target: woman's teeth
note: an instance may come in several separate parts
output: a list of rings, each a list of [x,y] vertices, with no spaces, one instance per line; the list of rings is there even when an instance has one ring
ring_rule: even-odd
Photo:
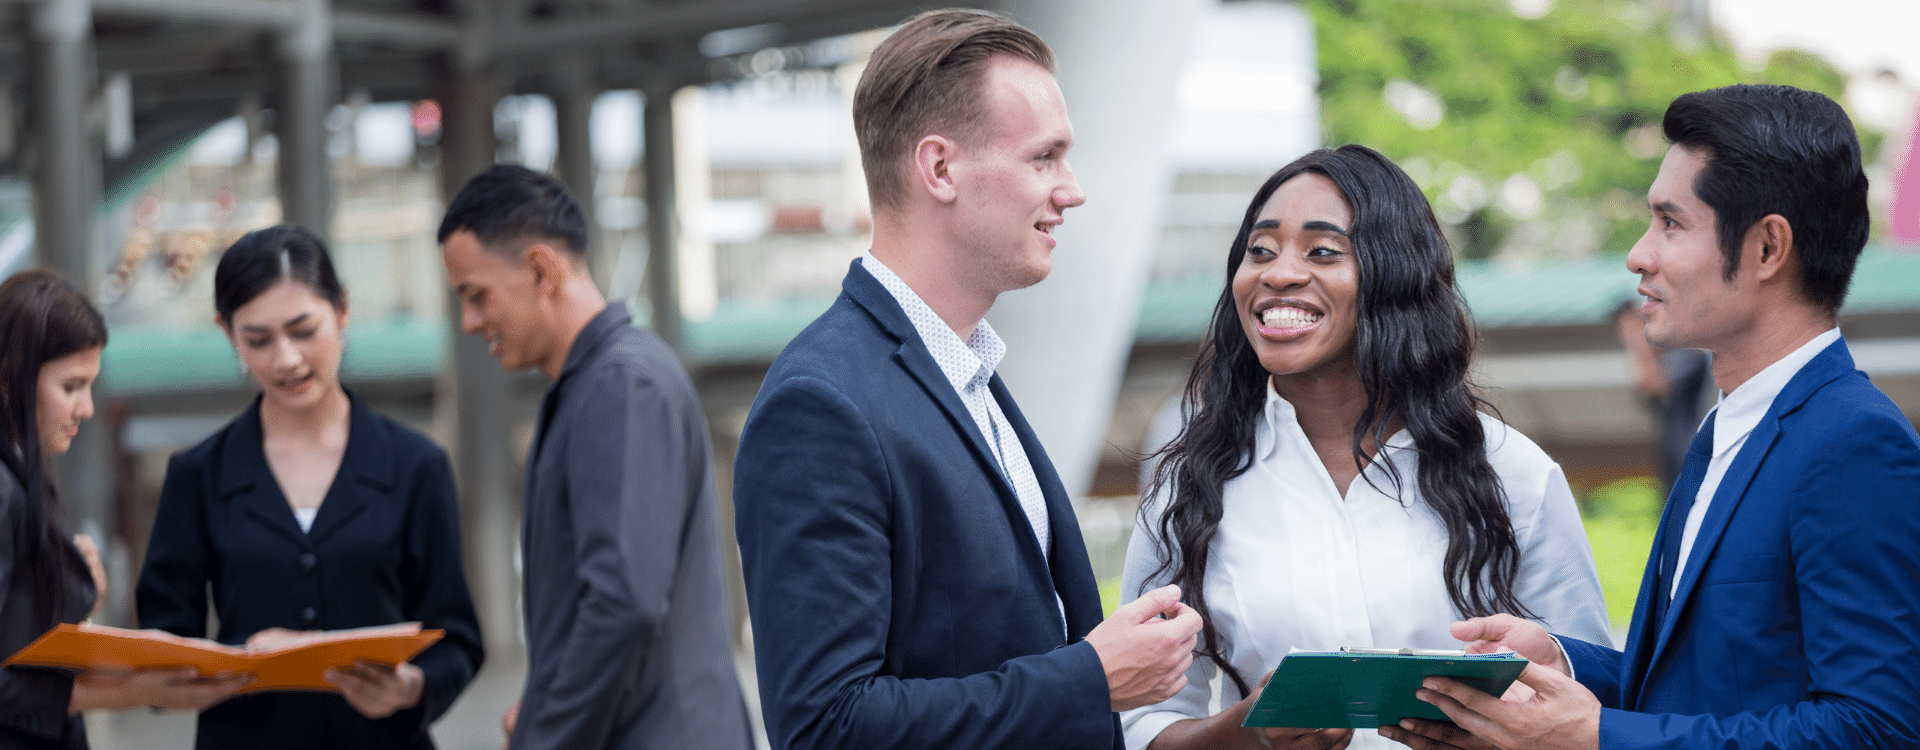
[[[1280,329],[1292,329],[1304,327],[1314,323],[1321,319],[1322,315],[1297,308],[1282,306],[1267,309],[1261,316],[1262,325],[1269,328]]]

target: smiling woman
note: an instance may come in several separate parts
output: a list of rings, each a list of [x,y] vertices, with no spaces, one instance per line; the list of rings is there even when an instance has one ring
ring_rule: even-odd
[[[262,392],[255,404],[219,432],[171,460],[136,597],[141,625],[192,637],[204,637],[210,604],[218,613],[217,641],[257,646],[304,631],[365,627],[411,621],[446,631],[443,639],[409,663],[330,670],[327,676],[339,693],[270,692],[237,697],[203,711],[195,747],[402,748],[431,747],[425,728],[466,687],[482,660],[477,623],[461,569],[454,487],[445,453],[424,436],[374,411],[337,380],[348,318],[347,299],[322,240],[303,227],[282,225],[248,233],[224,253],[215,272],[216,319]]]
[[[1570,491],[1558,466],[1529,440],[1485,413],[1467,378],[1474,335],[1454,279],[1451,252],[1420,189],[1397,166],[1370,148],[1353,145],[1310,153],[1274,174],[1255,194],[1227,257],[1228,278],[1185,392],[1183,432],[1163,450],[1126,559],[1123,597],[1175,582],[1206,623],[1185,690],[1171,700],[1122,715],[1129,747],[1390,747],[1383,737],[1335,730],[1241,728],[1259,679],[1292,649],[1332,650],[1344,647],[1459,648],[1447,625],[1463,617],[1503,611],[1529,613],[1558,629],[1608,639],[1597,577]],[[1227,676],[1218,714],[1208,711],[1213,676]]]

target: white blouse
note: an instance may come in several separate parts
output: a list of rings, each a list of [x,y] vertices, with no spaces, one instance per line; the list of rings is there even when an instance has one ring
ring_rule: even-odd
[[[1390,438],[1379,459],[1350,484],[1344,500],[1299,425],[1292,406],[1269,387],[1264,417],[1256,426],[1253,467],[1224,487],[1222,512],[1205,576],[1206,596],[1224,655],[1250,685],[1256,684],[1292,649],[1322,651],[1350,647],[1461,648],[1447,627],[1462,616],[1447,597],[1443,564],[1448,537],[1444,525],[1422,499],[1416,485],[1417,457],[1404,430]],[[1562,469],[1531,440],[1483,413],[1490,463],[1502,482],[1522,559],[1514,593],[1549,630],[1607,646],[1612,644],[1592,553]],[[1219,671],[1210,659],[1195,658],[1184,690],[1167,701],[1122,714],[1128,748],[1144,748],[1171,722],[1214,714],[1213,685]],[[1155,538],[1164,495],[1153,496],[1141,517],[1155,524],[1137,523],[1126,557],[1122,589],[1129,600],[1168,581],[1166,572],[1148,579],[1162,561]],[[1350,748],[1402,748],[1369,730],[1357,730]],[[1244,697],[1223,678],[1218,707],[1229,706]],[[1397,498],[1384,463],[1397,467],[1404,487]]]

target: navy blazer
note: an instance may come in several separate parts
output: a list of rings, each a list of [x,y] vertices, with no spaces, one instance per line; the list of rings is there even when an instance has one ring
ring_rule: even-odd
[[[964,405],[893,296],[856,261],[835,304],[788,345],[770,369],[746,423],[735,466],[736,523],[753,626],[762,709],[774,748],[1122,748],[1101,661],[1083,636],[1103,619],[1097,587],[1070,500],[1037,439],[997,375],[989,387],[1026,450],[1051,517],[1051,559],[1044,559],[1026,516]]]
[[[1887,748],[1920,746],[1920,440],[1907,418],[1857,370],[1842,339],[1821,352],[1792,377],[1733,459],[1703,519],[1666,622],[1649,622],[1660,537],[1655,539],[1624,653],[1562,637],[1577,677],[1601,699],[1600,748]]]
[[[446,453],[425,436],[378,413],[351,393],[351,425],[341,465],[309,532],[302,532],[265,459],[258,400],[227,426],[170,461],[135,598],[140,625],[192,637],[206,636],[209,585],[220,625],[215,640],[236,646],[258,631],[275,626],[296,630],[332,630],[414,621],[446,631],[442,640],[412,660],[426,678],[421,704],[378,721],[365,719],[336,693],[270,692],[237,696],[200,714],[196,748],[432,748],[427,724],[444,713],[479,668],[483,657],[478,625],[463,574],[455,491]]]

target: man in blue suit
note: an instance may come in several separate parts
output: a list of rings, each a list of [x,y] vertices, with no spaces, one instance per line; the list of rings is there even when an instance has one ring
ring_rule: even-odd
[[[999,293],[1039,283],[1049,272],[1054,230],[1084,198],[1065,157],[1073,135],[1044,41],[994,14],[938,10],[910,19],[875,49],[856,92],[854,118],[875,219],[871,253],[853,263],[834,305],[790,343],[771,367],[746,424],[734,469],[737,518],[766,729],[774,748],[1120,748],[1115,711],[1164,700],[1181,688],[1200,621],[1172,587],[1148,593],[1103,622],[1096,584],[1069,498],[1031,429],[993,369],[1006,349],[983,318]]]
[[[1721,402],[1700,427],[1657,534],[1624,653],[1545,632],[1538,625],[1505,615],[1456,623],[1453,634],[1478,652],[1508,646],[1535,661],[1521,677],[1537,694],[1504,701],[1444,679],[1418,692],[1473,734],[1506,748],[1910,748],[1920,746],[1920,441],[1908,419],[1855,368],[1835,319],[1868,232],[1867,187],[1854,128],[1840,107],[1823,95],[1783,86],[1733,86],[1681,96],[1667,110],[1663,129],[1673,143],[1647,196],[1653,223],[1626,260],[1641,277],[1647,338],[1658,346],[1710,349]],[[1474,744],[1440,725],[1410,723],[1416,733],[1382,730],[1418,748]]]

